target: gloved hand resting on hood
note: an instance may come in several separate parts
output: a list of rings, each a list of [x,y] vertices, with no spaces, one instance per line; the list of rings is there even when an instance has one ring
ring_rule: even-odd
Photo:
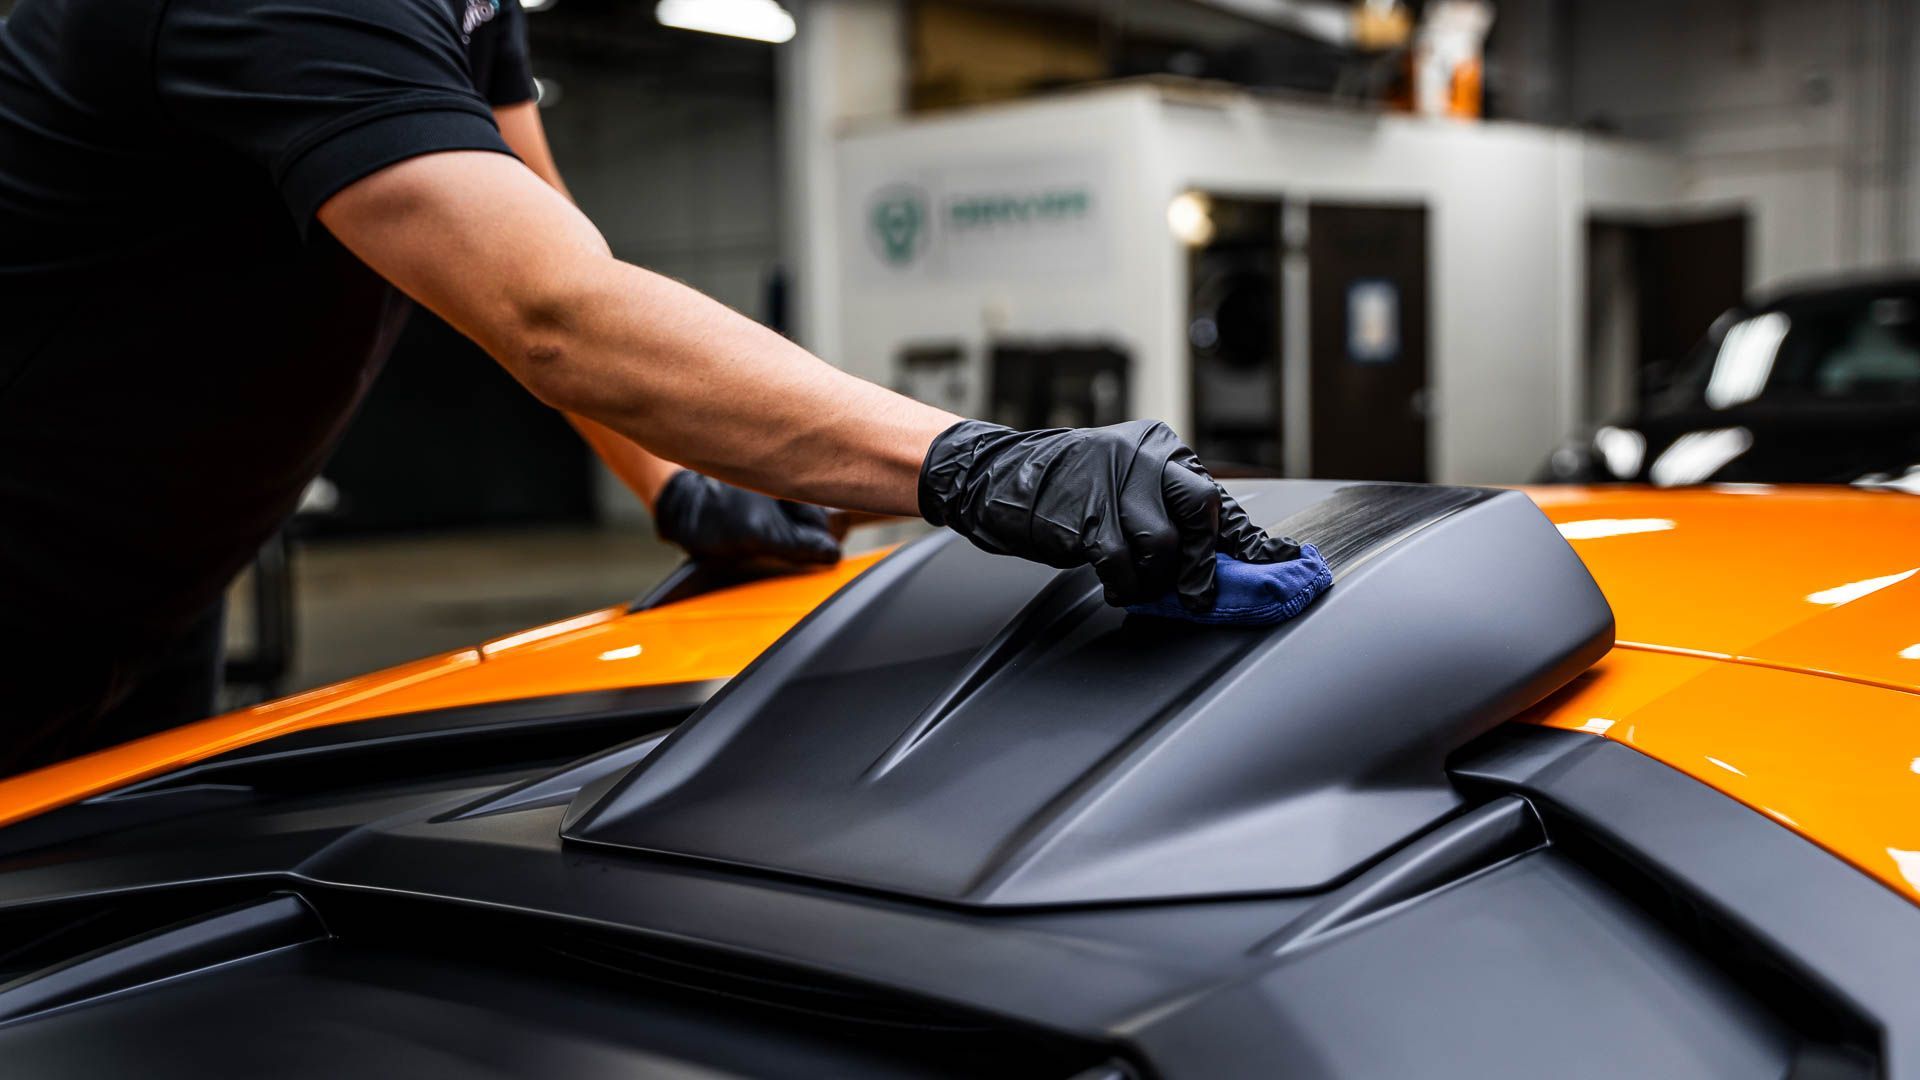
[[[840,543],[829,530],[827,512],[820,507],[775,498],[733,486],[684,468],[665,483],[652,509],[658,537],[682,548],[690,556],[704,562],[773,570],[795,570],[834,564],[840,557]]]
[[[1188,611],[1210,611],[1216,595],[1216,551],[1248,563],[1272,563],[1299,558],[1300,548],[1292,539],[1268,537],[1206,471],[1196,456],[1163,422],[1135,421],[1100,428],[1021,431],[970,419],[950,427],[932,441],[919,479],[919,508],[928,522],[951,528],[985,551],[1023,557],[1062,569],[1091,564],[1105,588],[1105,601],[1116,606],[1148,602],[1175,590]]]

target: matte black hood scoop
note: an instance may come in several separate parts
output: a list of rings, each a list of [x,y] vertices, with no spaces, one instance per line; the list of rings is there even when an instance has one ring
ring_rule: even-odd
[[[1441,770],[1445,754],[1565,684],[1612,646],[1613,615],[1586,570],[1537,508],[1521,493],[1404,485],[1258,482],[1231,485],[1256,521],[1318,545],[1336,570],[1336,584],[1298,619],[1269,630],[1207,628],[1134,617],[1105,606],[1090,570],[1062,572],[981,552],[948,533],[921,540],[879,564],[806,619],[613,787],[581,792],[562,827],[569,840],[735,865],[951,902],[981,905],[1048,905],[1319,889],[1347,875],[1460,805]]]

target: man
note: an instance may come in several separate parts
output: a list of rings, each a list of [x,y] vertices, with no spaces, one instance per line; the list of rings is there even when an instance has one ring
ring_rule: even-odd
[[[651,501],[678,483],[754,517],[776,503],[681,474],[680,466],[770,496],[891,514],[917,513],[989,550],[1063,566],[1092,564],[1115,604],[1177,591],[1193,607],[1211,604],[1214,550],[1261,562],[1293,554],[1253,526],[1164,425],[1137,422],[1104,429],[1019,432],[959,418],[855,378],[686,287],[615,259],[594,227],[530,163],[555,178],[532,108],[516,0],[22,0],[0,34],[0,771],[11,771],[178,722],[206,711],[223,586],[289,513],[391,345],[410,296],[472,338],[540,399],[568,414],[621,474]]]
[[[660,459],[636,443],[583,416],[569,414],[568,418],[601,458],[649,508],[659,534],[701,560],[796,568],[836,562],[840,547],[819,507],[770,497],[728,485]],[[516,0],[506,0],[496,19],[473,35],[469,53],[477,86],[486,88],[498,128],[511,151],[548,184],[571,199],[551,153],[538,110],[525,37],[524,14]]]

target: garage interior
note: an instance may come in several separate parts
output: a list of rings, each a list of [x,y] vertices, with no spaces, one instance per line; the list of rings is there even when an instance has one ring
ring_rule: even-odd
[[[1676,363],[1730,306],[1801,280],[1896,270],[1920,258],[1915,5],[1905,0],[1712,0],[1702,3],[1428,0],[786,0],[796,32],[777,43],[672,28],[637,0],[524,0],[545,125],[571,190],[620,257],[688,282],[854,372],[955,410],[1019,426],[1101,424],[1132,416],[1166,417],[1220,473],[1506,484],[1531,480],[1555,446],[1632,405],[1648,368]],[[645,512],[560,420],[445,324],[421,311],[283,540],[234,586],[229,633],[236,703],[301,689],[633,596],[669,571],[679,556],[653,537]]]
[[[1920,1080],[1920,0],[0,0],[0,1077],[678,1077],[1583,1080]]]

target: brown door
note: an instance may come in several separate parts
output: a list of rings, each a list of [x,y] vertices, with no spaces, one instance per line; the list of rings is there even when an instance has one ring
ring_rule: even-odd
[[[1587,265],[1586,418],[1591,421],[1607,420],[1630,411],[1637,399],[1667,382],[1720,315],[1742,303],[1748,255],[1749,222],[1744,211],[1702,218],[1592,218],[1587,227]]]
[[[1427,212],[1422,206],[1312,204],[1308,210],[1309,341],[1311,406],[1311,473],[1319,478],[1420,481],[1427,480],[1428,293]]]
[[[1722,313],[1743,303],[1746,275],[1748,221],[1744,212],[1704,219],[1653,224],[1641,229],[1637,246],[1639,346],[1641,366],[1675,363],[1687,354]]]

